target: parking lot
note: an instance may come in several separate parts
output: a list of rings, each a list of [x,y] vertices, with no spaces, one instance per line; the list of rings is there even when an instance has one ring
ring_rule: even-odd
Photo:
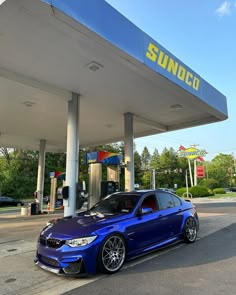
[[[235,244],[236,203],[228,203],[227,207],[223,201],[220,205],[215,203],[197,204],[201,226],[199,238],[195,244],[189,245],[181,243],[164,250],[155,252],[127,263],[122,271],[112,276],[97,275],[85,278],[75,278],[61,277],[44,271],[35,267],[33,262],[38,234],[42,228],[50,218],[62,216],[62,213],[47,215],[21,216],[17,213],[0,214],[0,295],[21,294],[65,294],[106,294],[174,294],[175,290],[180,294],[235,294],[235,283],[234,276],[236,269]]]

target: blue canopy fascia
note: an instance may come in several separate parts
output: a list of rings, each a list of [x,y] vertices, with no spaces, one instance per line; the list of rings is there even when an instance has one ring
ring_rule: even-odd
[[[76,21],[83,25],[126,53],[146,66],[179,86],[192,94],[196,97],[220,112],[226,117],[228,117],[226,97],[203,79],[196,73],[157,42],[141,30],[116,10],[104,0],[42,0]]]

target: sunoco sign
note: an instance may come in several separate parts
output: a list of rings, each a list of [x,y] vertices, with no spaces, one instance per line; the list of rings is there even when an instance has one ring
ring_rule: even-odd
[[[193,147],[188,148],[184,148],[182,145],[177,153],[178,156],[181,157],[187,158],[190,159],[202,158],[202,157],[206,156],[207,153],[205,149],[197,149]]]

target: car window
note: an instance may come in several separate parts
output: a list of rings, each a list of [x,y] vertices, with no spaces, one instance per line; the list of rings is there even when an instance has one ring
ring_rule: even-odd
[[[158,200],[160,208],[160,210],[163,210],[168,208],[172,208],[176,206],[174,201],[172,195],[166,192],[158,192],[157,195]]]
[[[181,200],[179,198],[172,195],[173,200],[176,207],[179,206],[181,206]]]
[[[155,195],[150,195],[146,197],[145,198],[142,203],[141,206],[143,208],[151,208],[153,211],[154,212],[158,210],[158,206],[157,204]]]
[[[114,194],[109,196],[102,200],[90,209],[90,211],[97,211],[103,213],[109,213],[113,214],[120,213],[129,213],[134,210],[139,198],[139,195],[132,194],[134,195],[127,194],[123,193],[125,194]]]

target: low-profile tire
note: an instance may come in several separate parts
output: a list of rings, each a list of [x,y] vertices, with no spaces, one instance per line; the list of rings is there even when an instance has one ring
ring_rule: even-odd
[[[195,242],[195,241],[197,237],[197,224],[194,218],[193,217],[189,217],[186,221],[185,223],[184,230],[184,241],[187,243],[191,243]]]
[[[104,241],[100,249],[100,251],[98,257],[98,268],[100,272],[108,274],[112,274],[115,273],[121,269],[124,263],[126,254],[126,250],[125,241],[123,237],[121,235],[117,234],[112,234],[107,237]]]

